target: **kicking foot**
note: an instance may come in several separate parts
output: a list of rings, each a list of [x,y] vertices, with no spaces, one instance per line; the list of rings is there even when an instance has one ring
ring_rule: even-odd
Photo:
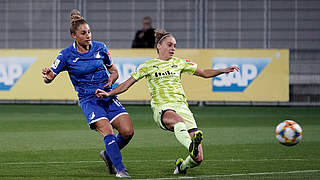
[[[117,173],[115,168],[112,162],[109,157],[106,157],[105,154],[105,150],[103,150],[100,152],[100,156],[104,161],[106,165],[107,169],[108,170],[110,174],[115,174]]]
[[[203,138],[203,132],[200,130],[198,130],[198,132],[197,130],[192,138],[192,142],[190,144],[189,149],[190,155],[194,157],[198,157],[199,153],[199,143],[200,145]]]
[[[179,158],[177,159],[175,165],[176,163],[176,167],[173,173],[174,174],[186,174],[186,168],[185,170],[181,170],[181,166],[183,162],[183,159],[181,158]]]
[[[116,173],[116,177],[121,178],[131,178],[131,177],[128,172],[127,169],[122,169],[124,170],[119,171]]]

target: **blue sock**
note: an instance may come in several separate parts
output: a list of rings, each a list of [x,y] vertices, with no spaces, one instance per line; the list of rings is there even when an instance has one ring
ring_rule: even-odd
[[[122,162],[122,158],[121,153],[119,149],[117,142],[116,144],[116,139],[115,135],[111,134],[109,134],[104,137],[104,140],[106,148],[106,153],[111,160],[113,164],[117,170],[117,171],[121,171],[121,170],[125,169],[125,168]]]
[[[116,141],[120,150],[126,146],[130,141],[130,139],[125,139],[119,134],[117,134],[116,139]]]
[[[125,139],[119,134],[117,134],[116,139],[116,141],[120,150],[124,148],[130,141],[132,139]],[[105,152],[105,156],[109,158],[110,160],[110,158],[106,151]]]

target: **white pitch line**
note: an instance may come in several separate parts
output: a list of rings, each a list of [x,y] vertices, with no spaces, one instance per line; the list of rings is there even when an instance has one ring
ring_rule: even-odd
[[[14,162],[0,163],[0,165],[30,165],[45,164],[74,164],[89,163],[99,163],[104,161],[72,161],[68,162],[60,161],[54,161],[52,162]]]
[[[256,162],[271,161],[320,161],[320,159],[252,159],[248,160],[242,159],[228,159],[226,160],[205,160],[203,161],[207,161],[211,162],[209,161],[225,162],[236,162],[240,161],[241,163],[241,161],[246,162]]]
[[[50,164],[73,164],[92,163],[100,163],[104,161],[51,161],[48,162],[8,162],[0,163],[0,165],[23,165]],[[257,162],[276,161],[320,161],[320,159],[258,159],[254,160],[236,159],[230,159],[226,160],[203,160],[206,162]],[[123,162],[130,163],[143,163],[147,162],[152,160],[150,160],[129,160]],[[176,160],[153,160],[151,161],[164,162],[173,162]]]
[[[277,172],[268,172],[254,173],[236,174],[232,174],[214,175],[196,176],[188,176],[176,177],[160,178],[156,178],[138,179],[132,179],[135,180],[163,180],[180,179],[205,179],[212,178],[227,177],[231,177],[248,176],[255,176],[266,175],[283,174],[294,174],[305,173],[309,173],[320,172],[320,170],[302,170],[300,171],[295,171]]]

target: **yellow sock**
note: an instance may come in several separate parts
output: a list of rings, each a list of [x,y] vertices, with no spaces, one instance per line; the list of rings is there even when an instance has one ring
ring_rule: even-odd
[[[192,159],[190,155],[183,161],[183,162],[180,167],[182,171],[183,170],[184,170],[186,169],[195,167],[201,164],[199,163],[198,163]]]
[[[174,125],[174,132],[177,139],[180,143],[188,149],[189,149],[189,148],[191,141],[188,131],[187,131],[185,123],[181,122],[179,122]]]

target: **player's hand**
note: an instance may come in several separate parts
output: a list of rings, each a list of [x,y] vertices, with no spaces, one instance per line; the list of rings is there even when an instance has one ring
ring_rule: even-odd
[[[110,95],[110,94],[104,91],[105,90],[97,89],[95,92],[95,94],[98,98],[109,97]]]
[[[225,74],[226,73],[237,71],[237,72],[241,69],[239,67],[235,66],[232,66],[228,67],[222,70]]]
[[[113,85],[112,81],[109,77],[108,83],[105,85],[103,86],[105,87],[109,87]]]
[[[47,83],[51,82],[54,78],[54,76],[55,76],[53,72],[50,68],[44,67],[42,70],[43,77],[45,82]]]

